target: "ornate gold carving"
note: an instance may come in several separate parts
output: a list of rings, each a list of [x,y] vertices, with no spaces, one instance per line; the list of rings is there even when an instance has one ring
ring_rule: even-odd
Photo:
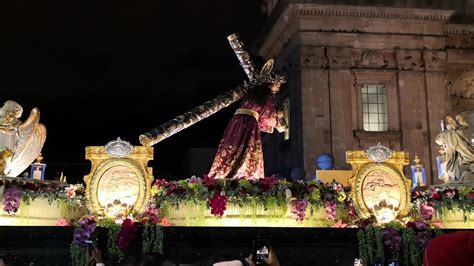
[[[425,69],[425,65],[423,60],[422,57],[421,51],[415,50],[397,50],[396,55],[399,70],[405,70],[422,71]]]
[[[423,56],[426,66],[426,70],[429,71],[445,71],[446,65],[447,54],[445,51],[433,50],[428,50],[423,52]]]
[[[328,64],[328,60],[326,56],[325,55],[325,49],[324,47],[302,46],[301,49],[301,56],[300,58],[302,67],[326,68]]]
[[[106,150],[104,146],[90,146],[86,148],[86,159],[91,161],[91,170],[89,174],[84,177],[86,188],[86,195],[89,209],[96,214],[115,218],[110,209],[116,207],[117,199],[123,204],[127,204],[127,211],[134,212],[143,210],[147,201],[150,196],[151,185],[153,181],[152,170],[147,166],[148,162],[153,159],[153,147],[134,146],[132,152],[126,156],[122,157],[112,157]]]
[[[3,175],[5,169],[9,161],[13,154],[10,150],[6,149],[1,151],[0,152],[0,175]]]
[[[350,186],[352,187],[351,194],[356,209],[359,215],[363,218],[367,218],[372,215],[379,216],[378,219],[392,219],[396,217],[402,217],[407,215],[409,211],[411,181],[404,176],[403,171],[403,166],[409,164],[408,152],[393,152],[390,158],[382,163],[376,163],[367,158],[365,151],[360,150],[356,151],[346,151],[346,161],[352,165],[353,171],[353,176],[348,181]]]
[[[329,64],[330,68],[348,68],[354,66],[354,64],[352,56],[352,52],[350,48],[340,47],[328,47],[327,50],[327,55],[329,59]]]

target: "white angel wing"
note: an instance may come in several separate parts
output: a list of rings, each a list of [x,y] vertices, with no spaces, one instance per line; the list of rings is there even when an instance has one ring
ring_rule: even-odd
[[[46,139],[46,130],[45,126],[39,123],[40,114],[38,109],[34,108],[25,122],[19,126],[19,138],[11,162],[4,171],[9,176],[15,177],[21,174],[24,170],[28,168],[33,161],[37,158],[41,151]]]

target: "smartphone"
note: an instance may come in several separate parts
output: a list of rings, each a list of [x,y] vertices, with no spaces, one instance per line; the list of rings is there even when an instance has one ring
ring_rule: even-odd
[[[256,265],[265,265],[265,260],[268,258],[270,250],[270,243],[268,239],[255,239],[253,242],[253,259]]]
[[[94,250],[96,249],[94,244],[93,241],[89,240],[87,240],[85,241],[87,245],[89,248],[89,249]]]

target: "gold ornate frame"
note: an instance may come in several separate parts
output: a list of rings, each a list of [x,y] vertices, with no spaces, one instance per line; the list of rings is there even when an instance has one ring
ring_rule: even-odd
[[[94,213],[101,216],[107,216],[104,207],[100,205],[98,195],[98,187],[101,179],[105,172],[115,166],[125,166],[137,175],[139,187],[139,191],[137,199],[131,210],[133,212],[137,211],[138,212],[143,211],[150,196],[151,185],[153,181],[152,169],[147,166],[148,162],[153,159],[153,148],[151,147],[134,146],[131,153],[124,157],[113,157],[107,153],[104,146],[90,146],[86,148],[86,159],[91,161],[91,170],[89,174],[84,177],[84,179],[86,186],[87,207]]]
[[[400,195],[400,201],[396,215],[400,218],[409,214],[410,206],[410,193],[411,181],[404,176],[403,171],[403,167],[409,164],[408,153],[403,151],[399,152],[393,152],[390,158],[384,162],[380,163],[374,162],[367,158],[365,151],[348,151],[346,154],[346,161],[352,165],[353,169],[353,176],[348,181],[351,188],[351,197],[359,216],[363,218],[368,218],[374,213],[367,207],[366,200],[364,197],[364,182],[367,176],[375,170],[379,170],[388,173],[396,182],[398,186]]]

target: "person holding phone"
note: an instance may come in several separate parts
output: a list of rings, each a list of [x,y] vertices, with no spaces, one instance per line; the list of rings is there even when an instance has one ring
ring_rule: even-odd
[[[270,249],[268,257],[263,260],[267,266],[280,266],[280,264],[275,252],[273,248],[270,248]],[[256,265],[253,258],[253,254],[252,254],[247,258],[245,259],[248,265],[249,266],[256,266]]]
[[[253,252],[246,260],[247,264],[250,266],[266,265],[271,266],[281,266],[274,250],[271,246],[269,240],[265,239],[255,239],[253,242]]]
[[[103,262],[102,252],[96,247],[92,241],[86,241],[87,245],[86,257],[85,266],[91,266],[91,264],[94,260],[95,262],[95,266],[105,266],[105,264]]]

